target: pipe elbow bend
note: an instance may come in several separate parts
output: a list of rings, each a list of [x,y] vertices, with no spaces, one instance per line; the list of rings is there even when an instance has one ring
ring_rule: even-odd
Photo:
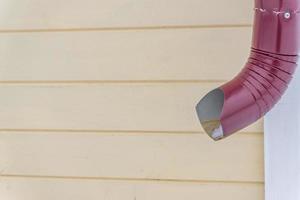
[[[255,0],[255,17],[253,31],[252,45],[249,58],[243,69],[235,78],[210,92],[202,98],[196,107],[197,114],[203,128],[212,139],[219,140],[224,138],[248,126],[264,116],[267,112],[271,110],[280,99],[286,90],[292,78],[297,66],[298,56],[300,45],[300,0]]]

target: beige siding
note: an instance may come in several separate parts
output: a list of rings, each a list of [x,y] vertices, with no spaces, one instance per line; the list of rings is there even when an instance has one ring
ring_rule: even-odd
[[[241,199],[245,200],[262,199],[263,187],[260,185],[255,184],[225,183],[213,183],[205,182],[197,183],[181,182],[159,181],[142,181],[130,180],[126,181],[118,180],[98,180],[76,179],[39,178],[35,178],[19,177],[18,179],[10,178],[2,178],[0,190],[3,199],[23,200],[42,199],[52,200],[53,199],[65,199],[80,200],[87,199],[91,200],[114,199],[130,200],[145,199],[149,200],[154,199],[165,199],[180,200],[187,199],[192,200],[207,199],[211,200],[226,199]]]
[[[143,131],[194,132],[198,132],[202,131],[201,126],[197,119],[194,107],[198,100],[207,92],[211,89],[217,87],[218,83],[174,83],[169,83],[94,83],[90,84],[80,83],[59,83],[55,84],[51,83],[9,84],[2,84],[0,87],[0,92],[2,96],[0,107],[0,119],[2,129],[22,129],[89,130],[101,131],[106,130],[129,131],[127,130]],[[242,131],[259,132],[262,128],[262,122],[260,121]]]
[[[221,1],[215,0],[211,1],[197,0],[157,0],[153,1],[147,0],[72,0],[65,1],[57,0],[46,1],[32,0],[1,0],[0,5],[1,10],[0,15],[0,25],[2,30],[24,30],[33,29],[37,30],[60,29],[74,29],[87,28],[91,29],[100,28],[111,28],[130,27],[137,28],[144,27],[187,26],[212,25],[222,25],[226,24],[237,25],[251,24],[252,20],[250,13],[252,8],[252,0],[245,0],[241,3],[240,0],[225,0]]]
[[[262,182],[262,169],[260,169],[260,161],[257,157],[262,150],[261,146],[262,135],[257,133],[250,133],[238,135],[227,141],[223,141],[218,144],[218,148],[215,148],[215,143],[208,138],[203,134],[180,134],[148,133],[139,132],[135,133],[103,133],[99,134],[80,132],[76,134],[71,134],[59,132],[55,133],[45,133],[39,132],[33,133],[16,132],[12,133],[2,133],[0,139],[2,144],[5,148],[5,154],[0,160],[8,166],[1,172],[6,174],[35,175],[40,175],[70,177],[109,177],[143,179],[183,180],[196,181],[202,180],[211,181],[229,181]],[[243,149],[243,152],[236,151],[236,149]],[[222,157],[220,157],[220,151],[222,151]],[[32,164],[37,161],[36,165]]]
[[[219,1],[189,0],[185,1],[173,0],[154,1],[142,0],[72,0],[68,1],[0,0],[0,178],[0,198],[6,200],[95,199],[130,200],[201,199],[218,200],[263,199],[263,149],[262,120],[228,139],[217,143],[204,134],[194,111],[195,104],[208,91],[234,76],[242,66],[248,54],[251,39],[252,1],[229,0]]]
[[[6,33],[1,35],[0,51],[2,68],[0,70],[1,81],[20,80],[41,80],[45,81],[62,80],[79,80],[116,81],[125,80],[129,81],[136,80],[217,80],[226,80],[238,72],[246,59],[245,55],[249,51],[251,34],[251,27],[245,27],[237,28],[228,27],[224,28],[174,29],[157,30],[101,31],[62,32],[24,33]]]

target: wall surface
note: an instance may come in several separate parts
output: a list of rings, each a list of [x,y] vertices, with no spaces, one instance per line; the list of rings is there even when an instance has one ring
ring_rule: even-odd
[[[248,55],[251,37],[252,0],[229,0],[215,1],[195,0],[83,0],[0,0],[0,200],[84,200],[165,200],[169,199],[176,200],[262,200],[264,195],[262,121],[221,142],[214,142],[204,133],[197,119],[194,107],[200,98],[208,91],[234,76],[241,68]]]

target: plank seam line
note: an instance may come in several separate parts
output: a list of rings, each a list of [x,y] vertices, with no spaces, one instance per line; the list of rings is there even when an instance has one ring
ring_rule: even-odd
[[[161,130],[114,130],[102,130],[82,129],[17,129],[7,128],[3,128],[1,129],[0,130],[0,134],[4,132],[21,132],[44,133],[84,133],[82,132],[89,133],[93,133],[98,134],[96,133],[102,134],[100,133],[106,134],[104,133],[127,134],[162,134],[181,135],[192,134],[206,134],[202,131],[179,131],[173,130],[175,131],[169,130],[165,131]],[[254,134],[252,135],[262,134],[262,131],[256,131],[258,132],[252,131],[253,132],[248,131],[250,132],[240,132],[243,134]]]
[[[264,181],[237,181],[233,180],[229,181],[219,180],[205,180],[185,179],[165,179],[145,178],[133,178],[105,177],[94,177],[74,176],[62,176],[32,175],[12,174],[1,174],[0,177],[3,178],[17,178],[38,179],[55,179],[76,180],[93,180],[114,181],[129,181],[150,182],[167,182],[188,183],[212,183],[219,184],[217,183],[230,184],[264,184]]]
[[[173,25],[151,26],[135,26],[129,27],[131,26],[125,27],[100,27],[72,28],[48,28],[50,29],[45,28],[19,29],[0,29],[0,33],[30,33],[39,32],[41,33],[46,32],[44,33],[51,32],[85,32],[116,31],[137,31],[158,30],[167,30],[194,29],[199,29],[220,28],[235,28],[252,27],[252,24],[217,24],[213,25]]]
[[[192,80],[0,80],[0,84],[6,85],[5,84],[11,85],[20,84],[33,84],[31,85],[40,84],[66,84],[71,85],[76,84],[74,85],[80,84],[84,85],[89,84],[178,84],[183,84],[204,83],[223,83],[227,81],[227,80],[198,80],[194,80],[190,79]]]

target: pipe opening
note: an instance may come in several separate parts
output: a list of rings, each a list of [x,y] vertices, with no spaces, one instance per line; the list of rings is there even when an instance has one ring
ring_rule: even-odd
[[[223,138],[224,137],[223,130],[220,119],[221,117],[222,112],[224,103],[224,94],[222,90],[220,89],[215,89],[207,94],[197,105],[196,108],[197,114],[202,126],[207,134],[213,139],[215,140],[219,140]]]

